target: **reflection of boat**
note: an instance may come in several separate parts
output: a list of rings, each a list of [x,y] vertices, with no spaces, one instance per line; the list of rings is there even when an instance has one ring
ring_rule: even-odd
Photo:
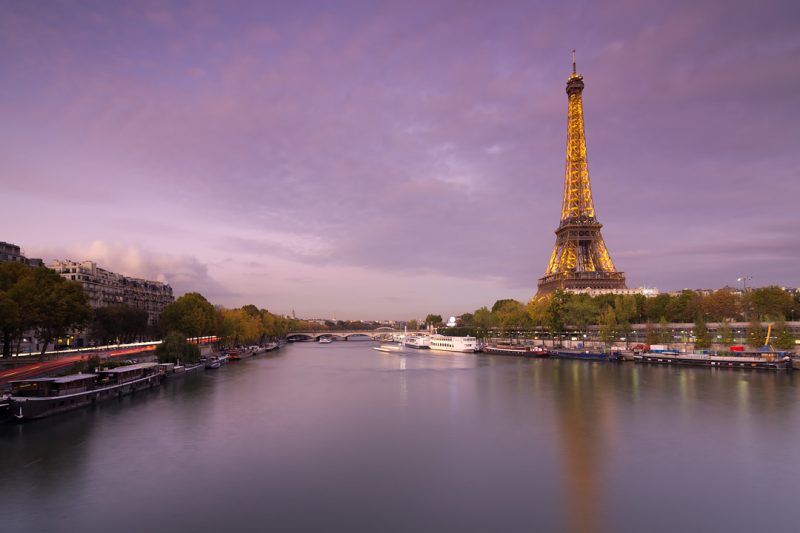
[[[333,341],[331,337],[321,337],[318,342],[321,344],[323,344],[332,343]]]
[[[617,351],[612,351],[607,353],[603,352],[587,350],[554,349],[556,350],[549,350],[549,356],[562,359],[573,359],[597,361],[605,361],[614,362],[622,360],[621,352]]]
[[[431,337],[429,342],[431,350],[441,351],[462,352],[475,352],[479,350],[478,342],[476,337],[466,336],[462,337],[454,336],[447,336],[436,334]]]
[[[159,385],[162,377],[158,363],[140,363],[103,370],[99,370],[95,373],[69,375],[60,377],[49,377],[20,380],[11,382],[12,392],[8,400],[10,413],[19,420],[44,417],[95,403],[110,398],[115,398]]]
[[[398,346],[392,346],[383,345],[379,346],[373,347],[373,349],[379,351],[389,353],[395,352],[399,352],[402,348]]]
[[[430,337],[419,335],[407,335],[404,340],[404,345],[414,348],[421,349],[426,349],[430,348]]]
[[[520,345],[504,344],[485,345],[482,349],[482,352],[497,355],[511,355],[529,357],[547,357],[549,354],[548,350],[541,346],[532,346]]]

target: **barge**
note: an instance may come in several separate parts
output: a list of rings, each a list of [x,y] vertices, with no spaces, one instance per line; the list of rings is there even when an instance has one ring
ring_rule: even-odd
[[[507,355],[529,357],[546,357],[550,355],[550,352],[542,346],[530,346],[506,344],[496,344],[494,345],[485,345],[482,350],[484,353],[498,355]]]
[[[160,386],[162,375],[157,363],[140,363],[84,374],[77,374],[58,377],[48,377],[11,381],[12,391],[8,399],[8,408],[12,417],[18,420],[26,420],[40,418],[79,408],[112,398],[118,398],[136,391]]]
[[[587,350],[578,350],[558,349],[549,351],[551,357],[562,359],[570,359],[596,361],[607,362],[618,362],[622,360],[622,355],[620,351],[602,352]]]
[[[718,368],[728,368],[774,370],[792,370],[792,358],[787,352],[744,352],[743,355],[722,355],[699,353],[682,354],[678,353],[642,353],[634,356],[635,362],[652,364],[702,366]]]

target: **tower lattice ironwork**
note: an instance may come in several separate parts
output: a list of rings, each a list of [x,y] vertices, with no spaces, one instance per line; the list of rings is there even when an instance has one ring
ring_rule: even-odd
[[[593,202],[587,162],[582,99],[584,86],[583,77],[577,73],[573,50],[573,71],[567,81],[566,90],[568,97],[568,132],[567,136],[565,180],[560,223],[556,231],[556,242],[545,274],[538,282],[538,294],[546,294],[560,288],[567,289],[613,289],[626,288],[624,272],[617,272],[601,234],[602,225],[597,221]]]

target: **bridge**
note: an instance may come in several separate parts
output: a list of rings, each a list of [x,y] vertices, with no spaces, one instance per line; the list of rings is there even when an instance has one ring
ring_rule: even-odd
[[[290,342],[319,341],[320,338],[330,338],[334,340],[343,341],[385,340],[391,337],[392,334],[397,333],[396,329],[389,327],[382,327],[371,330],[356,330],[334,331],[300,331],[287,334],[286,339]]]

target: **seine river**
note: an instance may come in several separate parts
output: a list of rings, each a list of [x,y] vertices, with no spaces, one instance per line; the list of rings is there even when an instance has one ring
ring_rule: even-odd
[[[800,375],[523,359],[510,357],[413,352],[403,356],[372,351],[372,343],[340,342],[326,345],[299,343],[279,351],[190,376],[153,391],[47,420],[0,426],[0,529],[4,531],[429,531],[710,532],[797,531],[800,523]]]

